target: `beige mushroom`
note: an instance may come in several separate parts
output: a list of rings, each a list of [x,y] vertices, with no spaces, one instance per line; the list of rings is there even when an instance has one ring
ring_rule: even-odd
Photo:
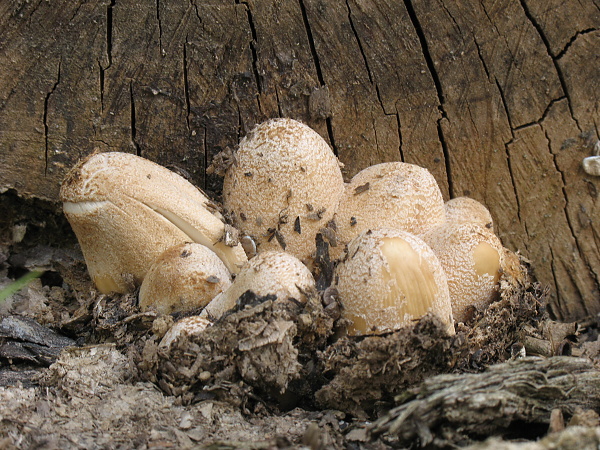
[[[474,223],[489,229],[493,231],[493,219],[488,209],[481,203],[469,197],[457,197],[446,202],[444,206],[446,215],[446,221],[450,223]]]
[[[479,225],[466,223],[449,223],[421,236],[433,250],[439,259],[447,275],[454,319],[460,322],[467,320],[470,307],[482,309],[491,303],[497,295],[499,287],[499,280],[504,256],[504,249],[499,239],[488,229]]]
[[[452,312],[446,276],[437,258],[431,249],[418,237],[402,230],[381,228],[366,231],[350,242],[346,258],[336,267],[334,275],[334,285],[338,290],[343,316],[351,321],[348,331],[350,335],[380,334],[398,329],[429,312],[435,313],[445,323],[449,334],[454,334]]]
[[[159,344],[159,348],[168,349],[171,345],[184,336],[191,336],[200,334],[207,328],[211,326],[211,322],[206,317],[196,316],[190,316],[181,319],[172,326],[163,337]]]
[[[170,248],[161,254],[149,269],[140,287],[139,300],[142,311],[151,309],[161,314],[170,314],[176,312],[186,312],[205,307],[213,298],[231,285],[231,275],[221,259],[213,252],[205,246],[195,243],[183,243]]]
[[[346,188],[335,215],[335,222],[337,229],[336,239],[337,247],[331,247],[331,256],[336,259],[342,256],[344,247],[351,240],[366,230],[377,227],[386,227],[400,229],[415,234],[421,234],[445,222],[444,201],[436,180],[427,169],[411,164],[400,162],[390,162],[375,165],[367,168],[356,174]]]
[[[231,286],[207,305],[201,314],[217,319],[227,311],[235,306],[238,298],[248,290],[259,296],[274,295],[279,302],[292,298],[300,302],[305,303],[307,299],[306,294],[315,290],[315,281],[311,273],[302,262],[292,255],[286,252],[276,251],[264,251],[248,261],[236,277]]]
[[[258,125],[241,142],[235,156],[235,162],[226,172],[223,190],[224,206],[234,217],[236,226],[255,240],[259,252],[267,250],[284,250],[303,260],[308,259],[315,251],[315,236],[333,218],[334,210],[344,189],[343,179],[337,159],[321,136],[304,124],[290,119],[274,119]]]
[[[210,208],[210,202],[197,188],[180,176],[148,160],[127,153],[111,152],[91,155],[78,163],[69,173],[63,183],[60,194],[65,214],[78,238],[91,276],[98,289],[104,293],[130,291],[141,283],[147,271],[156,258],[169,247],[191,240],[211,248],[223,261],[231,272],[237,272],[247,258],[240,245],[229,246],[223,241],[225,226],[219,214]]]

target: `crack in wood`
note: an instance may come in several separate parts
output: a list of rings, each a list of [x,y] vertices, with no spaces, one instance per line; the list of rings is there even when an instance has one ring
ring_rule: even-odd
[[[187,36],[183,45],[183,70],[184,96],[186,108],[186,126],[189,133],[190,131],[190,120],[191,108],[189,88],[188,67],[187,51],[187,47],[189,44]]]
[[[448,183],[449,195],[451,199],[455,196],[451,165],[449,148],[444,135],[442,124],[443,119],[449,122],[449,119],[443,105],[445,104],[445,98],[441,82],[434,63],[424,32],[413,6],[411,0],[404,0],[405,7],[417,35],[426,64],[435,86],[438,100],[438,109],[440,113],[440,117],[437,121],[437,130],[438,136],[442,149],[445,161],[446,175]]]
[[[513,189],[515,199],[517,206],[517,216],[519,223],[524,227],[526,236],[529,236],[529,233],[527,229],[527,224],[523,223],[521,211],[521,203],[515,179],[514,170],[510,152],[510,146],[515,143],[515,138],[513,129],[511,128],[512,137],[509,141],[504,143],[505,151],[509,172],[511,179],[511,185]],[[525,246],[525,250],[528,251],[528,247],[526,239],[521,243]]]
[[[585,256],[586,252],[583,251],[578,235],[575,230],[573,223],[574,220],[569,213],[569,204],[570,202],[566,187],[567,185],[567,181],[564,172],[560,170],[557,159],[558,157],[558,153],[552,152],[552,141],[548,133],[544,128],[544,126],[540,124],[548,143],[548,149],[551,155],[556,170],[560,176],[562,181],[562,185],[561,188],[565,202],[563,208],[563,212],[568,228],[577,248],[579,256],[592,276],[597,290],[600,291],[600,275],[594,271],[592,265]],[[590,313],[585,305],[585,302],[582,302],[587,314]],[[595,233],[594,227],[592,227],[592,232]]]
[[[162,40],[162,27],[160,9],[160,0],[156,0],[156,17],[158,25],[159,37],[159,50],[161,55],[165,57],[165,50],[163,49]]]
[[[45,163],[44,170],[44,175],[46,176],[48,172],[49,158],[49,135],[48,114],[48,110],[49,102],[50,98],[58,86],[60,82],[61,76],[61,70],[62,58],[58,64],[57,75],[56,80],[50,89],[47,93],[44,100],[44,109],[43,118],[44,134],[45,152],[44,159]]]
[[[113,28],[113,9],[116,4],[116,0],[111,0],[107,6],[106,17],[106,49],[108,65],[103,69],[105,70],[109,68],[112,64]]]
[[[248,2],[241,2],[240,4],[244,5],[251,34],[252,40],[250,44],[250,48],[252,57],[252,66],[254,75],[256,82],[258,94],[257,99],[259,108],[262,112],[260,97],[263,93],[263,79],[260,74],[258,66],[258,61],[259,61],[257,48],[258,46],[258,36],[254,22],[252,12],[250,6]]]
[[[374,84],[372,73],[369,65],[368,60],[358,33],[353,21],[351,8],[348,0],[346,0],[346,6],[348,11],[348,15],[347,15],[350,26],[353,33],[361,54],[365,68],[366,68],[370,84]]]
[[[404,162],[405,160],[403,149],[403,144],[402,129],[401,124],[400,115],[396,107],[396,115],[395,113],[397,124],[397,130],[399,142],[399,146],[398,151],[399,149],[400,160]]]
[[[137,131],[136,128],[136,109],[134,95],[133,86],[133,82],[130,82],[130,115],[130,120],[131,132],[130,139],[131,137],[131,142],[136,151],[137,156],[142,156],[142,154],[140,146],[136,140]]]
[[[209,165],[208,160],[208,146],[207,142],[208,134],[207,128],[205,125],[203,128],[203,162],[204,166],[201,172],[203,175],[203,189],[207,191],[208,185],[208,177],[206,171]],[[239,107],[238,110],[239,113]],[[241,121],[241,116],[240,119]]]
[[[562,58],[567,52],[569,49],[580,36],[588,34],[599,30],[596,28],[588,28],[583,30],[582,30],[575,33],[565,45],[561,51],[556,54],[555,58],[558,60]]]
[[[558,59],[552,55],[550,43],[541,26],[534,17],[529,8],[525,0],[519,0],[526,17],[532,24],[537,31],[555,68],[560,84],[568,104],[571,117],[580,131],[583,131],[575,116],[573,107],[562,69],[558,63]]]
[[[326,86],[321,68],[320,59],[316,47],[305,4],[304,5],[304,0],[298,0],[304,26],[306,32],[310,50],[315,68],[320,87]],[[338,148],[335,141],[331,117],[327,117],[325,120],[330,144],[335,155],[339,156]]]

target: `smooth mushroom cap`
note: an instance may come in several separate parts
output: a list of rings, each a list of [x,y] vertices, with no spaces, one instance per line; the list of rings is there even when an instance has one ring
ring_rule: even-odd
[[[235,162],[226,172],[223,189],[224,207],[233,215],[236,227],[252,237],[257,244],[259,252],[267,250],[284,250],[301,259],[309,259],[316,249],[314,236],[331,220],[344,188],[343,180],[338,161],[331,149],[319,134],[304,124],[290,119],[273,119],[258,125],[241,141],[235,156]]]
[[[159,348],[164,348],[168,349],[172,344],[184,336],[196,335],[203,332],[208,327],[212,324],[207,318],[199,316],[190,316],[181,319],[172,326],[163,337],[159,344]]]
[[[421,234],[445,222],[444,201],[439,187],[435,179],[427,169],[412,164],[400,162],[387,162],[368,167],[355,175],[346,187],[335,215],[337,246],[331,248],[331,256],[336,259],[342,256],[345,245],[361,233],[371,228],[384,227],[399,229],[415,234]]]
[[[465,321],[468,317],[468,311],[472,306],[482,310],[495,299],[499,288],[499,281],[503,259],[504,249],[499,239],[488,229],[479,225],[466,223],[460,224],[449,223],[421,236],[433,250],[439,259],[447,275],[453,313],[456,321]]]
[[[91,276],[97,287],[103,293],[131,291],[140,284],[152,263],[166,249],[180,243],[194,241],[209,247],[219,255],[230,271],[236,272],[247,259],[241,245],[229,246],[221,241],[225,231],[225,226],[219,213],[210,208],[210,202],[201,192],[185,179],[163,167],[148,160],[126,153],[111,152],[91,155],[78,163],[68,174],[62,185],[60,194],[65,214],[78,238]]]
[[[343,316],[353,323],[348,329],[350,335],[379,334],[396,330],[429,312],[435,313],[445,323],[449,334],[454,334],[452,312],[446,276],[437,258],[431,249],[418,237],[402,230],[381,228],[366,231],[350,242],[347,257],[336,267],[334,275],[334,285],[338,290]]]
[[[144,311],[151,309],[161,314],[170,314],[176,312],[186,312],[205,307],[213,298],[231,285],[231,275],[221,259],[213,252],[203,245],[195,243],[183,243],[170,248],[161,254],[149,269],[141,285],[139,296],[140,308]]]
[[[493,219],[488,209],[481,203],[469,197],[457,197],[450,200],[445,203],[446,221],[454,223],[474,223],[489,229],[493,232]]]
[[[266,251],[259,254],[247,262],[236,277],[231,286],[207,305],[202,312],[206,316],[217,319],[222,316],[225,312],[234,307],[239,297],[249,290],[259,296],[275,295],[278,301],[284,301],[291,298],[303,303],[307,301],[306,293],[316,290],[314,277],[304,264],[298,259],[287,252],[275,251]]]

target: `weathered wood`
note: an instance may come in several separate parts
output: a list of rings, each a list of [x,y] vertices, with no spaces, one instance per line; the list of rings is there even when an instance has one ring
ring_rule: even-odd
[[[552,410],[559,409],[566,415],[571,416],[577,408],[597,410],[600,406],[600,372],[588,360],[568,357],[554,357],[549,359],[526,358],[490,367],[486,372],[478,374],[440,375],[426,380],[417,390],[416,397],[391,410],[372,425],[371,432],[374,436],[384,435],[402,445],[408,445],[418,439],[422,447],[434,441],[438,447],[467,442],[472,438],[505,434],[515,423],[531,427],[549,424]]]
[[[600,312],[600,260],[598,179],[582,172],[581,159],[590,155],[598,134],[600,111],[600,10],[596,1],[564,2],[559,0],[435,1],[350,0],[346,3],[314,0],[186,2],[121,0],[65,1],[48,2],[3,2],[0,9],[0,192],[13,188],[20,196],[56,201],[61,180],[74,161],[96,149],[129,151],[186,171],[197,185],[217,191],[221,180],[204,172],[216,152],[233,147],[254,124],[270,117],[287,116],[305,121],[329,141],[344,164],[347,178],[370,164],[398,159],[427,167],[437,178],[445,198],[468,195],[485,203],[492,212],[498,233],[505,245],[533,260],[537,276],[555,292],[553,310],[559,318],[576,319]]]

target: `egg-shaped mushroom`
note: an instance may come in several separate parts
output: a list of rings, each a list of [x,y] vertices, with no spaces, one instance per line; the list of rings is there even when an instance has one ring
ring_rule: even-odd
[[[505,251],[498,237],[487,228],[476,224],[466,223],[448,223],[421,236],[426,243],[432,248],[440,261],[447,275],[454,319],[460,322],[466,320],[471,307],[481,309],[487,306],[496,298],[499,288],[499,280],[501,273]]]
[[[398,329],[429,312],[435,313],[447,326],[448,334],[454,334],[452,311],[446,276],[439,261],[434,253],[423,240],[412,234],[401,230],[384,228],[369,230],[361,234],[350,242],[347,255],[334,270],[334,286],[338,291],[342,309],[342,316],[352,322],[347,331],[351,335],[380,334]]]
[[[209,200],[196,187],[180,176],[157,164],[135,155],[117,152],[94,154],[82,160],[69,172],[62,185],[60,193],[64,212],[78,238],[91,276],[98,289],[104,293],[131,291],[141,283],[147,271],[156,258],[166,249],[180,243],[194,241],[209,247],[221,258],[230,271],[237,272],[247,258],[240,244],[224,242],[225,226],[219,213],[212,208]]]
[[[449,223],[474,223],[489,229],[493,231],[493,219],[488,209],[481,203],[474,199],[467,197],[457,197],[447,201],[444,206],[446,215],[446,221]]]
[[[197,335],[201,333],[212,324],[208,318],[199,316],[189,316],[179,320],[168,330],[159,343],[159,348],[166,349],[170,348],[172,345],[184,336],[190,336]]]
[[[229,288],[214,298],[201,313],[215,319],[220,317],[227,311],[235,306],[237,301],[246,291],[250,291],[259,296],[274,295],[279,302],[292,298],[304,304],[307,300],[307,293],[315,291],[315,281],[311,273],[301,261],[289,253],[280,251],[265,251],[250,259],[243,267]]]
[[[176,312],[186,312],[205,307],[212,299],[225,290],[231,285],[231,275],[221,259],[212,251],[203,245],[195,243],[184,243],[172,247],[163,252],[152,265],[148,271],[141,285],[139,295],[139,302],[142,312],[151,309],[161,314],[170,314]]]
[[[345,244],[363,232],[374,227],[386,227],[400,229],[415,234],[421,234],[445,222],[444,201],[439,187],[435,179],[427,169],[412,164],[400,162],[387,162],[368,167],[355,175],[346,187],[335,215],[336,235],[336,246],[331,248],[332,258],[341,258]]]
[[[303,260],[309,259],[315,251],[315,236],[333,217],[335,208],[344,189],[343,180],[338,161],[331,149],[321,136],[306,125],[292,119],[273,119],[258,125],[240,142],[233,164],[225,174],[223,190],[224,207],[232,214],[236,226],[255,240],[259,252],[267,250],[284,250]]]

